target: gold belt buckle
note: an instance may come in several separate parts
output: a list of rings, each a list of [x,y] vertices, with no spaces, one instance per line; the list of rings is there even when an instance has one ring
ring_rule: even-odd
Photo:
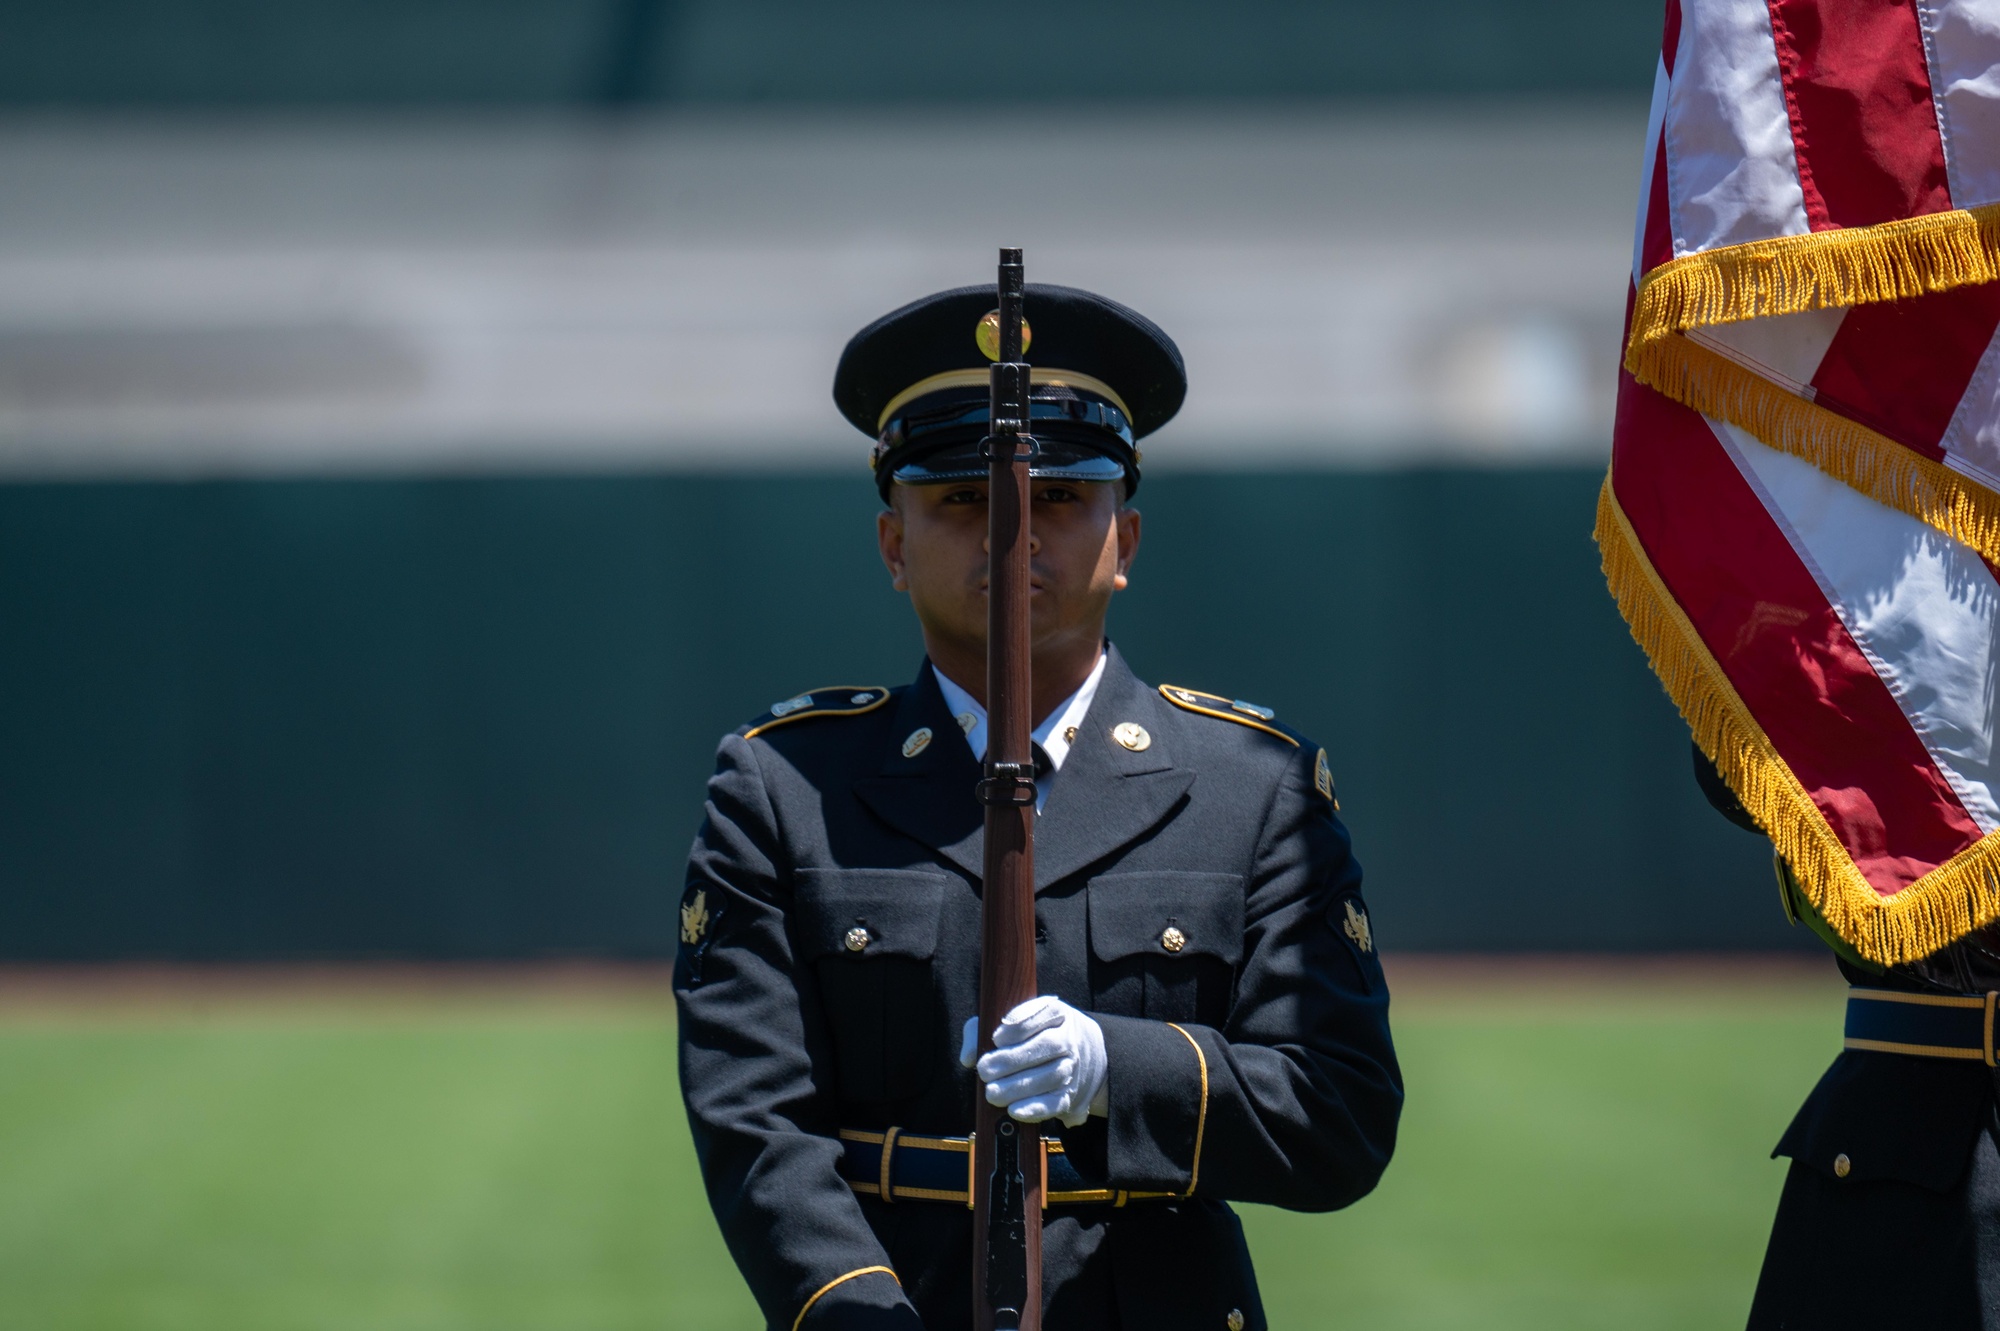
[[[886,1130],[880,1154],[879,1165],[879,1184],[880,1196],[885,1204],[894,1204],[892,1177],[892,1157],[895,1144],[900,1131],[900,1127],[892,1126]]]

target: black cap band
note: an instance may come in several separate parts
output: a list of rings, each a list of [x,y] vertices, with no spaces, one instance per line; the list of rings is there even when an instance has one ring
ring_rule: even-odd
[[[967,387],[942,390],[910,401],[885,422],[871,460],[884,500],[892,483],[933,484],[988,477],[989,463],[979,450],[990,424],[990,398],[984,390]],[[1128,420],[1120,406],[1096,394],[1061,384],[1042,384],[1031,390],[1029,427],[1040,448],[1028,467],[1030,477],[1093,482],[1125,481],[1128,496],[1140,483],[1139,459]]]

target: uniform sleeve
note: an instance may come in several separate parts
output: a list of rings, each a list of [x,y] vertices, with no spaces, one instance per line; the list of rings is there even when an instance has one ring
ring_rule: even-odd
[[[1111,1186],[1319,1211],[1346,1206],[1371,1191],[1391,1157],[1403,1090],[1387,1021],[1388,997],[1347,832],[1314,782],[1315,751],[1308,747],[1289,765],[1273,795],[1248,884],[1244,964],[1225,1028],[1099,1015],[1108,1054],[1108,1162]]]
[[[835,1171],[839,1149],[832,1101],[830,1043],[813,988],[796,974],[786,920],[789,891],[775,812],[749,741],[731,735],[721,745],[700,831],[690,857],[681,910],[681,945],[675,972],[682,1091],[708,1196],[724,1238],[771,1327],[815,1331],[920,1331],[920,1324],[852,1192]]]

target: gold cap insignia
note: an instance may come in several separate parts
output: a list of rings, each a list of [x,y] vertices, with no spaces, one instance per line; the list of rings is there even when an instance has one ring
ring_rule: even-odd
[[[1134,752],[1142,751],[1148,748],[1153,740],[1150,734],[1143,726],[1133,722],[1123,722],[1115,726],[1111,733],[1114,740],[1123,747]]]
[[[902,753],[905,758],[914,758],[927,748],[933,737],[933,731],[927,727],[920,727],[906,738],[902,746]]]
[[[705,934],[710,918],[706,905],[706,894],[704,890],[697,890],[692,900],[680,907],[680,936],[682,943],[691,946],[700,943]]]
[[[1338,808],[1326,749],[1321,748],[1316,757],[1314,769],[1314,783],[1316,790]]]
[[[989,361],[998,361],[1000,354],[999,336],[1000,332],[999,310],[995,309],[982,316],[975,328],[975,341],[979,349]],[[1032,342],[1032,329],[1024,317],[1021,321],[1021,354],[1026,354]]]
[[[1364,954],[1373,952],[1372,933],[1369,920],[1365,912],[1357,908],[1352,899],[1348,898],[1343,901],[1346,916],[1346,920],[1342,927],[1343,931]]]

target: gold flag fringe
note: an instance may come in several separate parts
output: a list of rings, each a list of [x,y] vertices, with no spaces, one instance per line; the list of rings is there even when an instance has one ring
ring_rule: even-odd
[[[1614,494],[1609,473],[1600,493],[1595,534],[1607,583],[1633,635],[1691,729],[1695,739],[1794,872],[1815,908],[1837,933],[1873,962],[1894,965],[1924,957],[2000,916],[2000,832],[1992,833],[1892,896],[1884,897],[1872,888],[1737,692],[1653,567]]]
[[[1860,424],[1794,394],[1710,348],[1684,337],[1672,337],[1643,348],[1635,378],[1701,413],[1738,426],[1766,444],[1807,461],[1866,496],[1906,514],[2000,562],[2000,494]]]
[[[1640,280],[1626,352],[1626,365],[1636,376],[1643,349],[1679,331],[1748,319],[1901,299],[2000,279],[2000,203],[1967,210],[1957,209],[1865,227],[1845,228],[1726,246],[1678,257],[1650,270]]]

